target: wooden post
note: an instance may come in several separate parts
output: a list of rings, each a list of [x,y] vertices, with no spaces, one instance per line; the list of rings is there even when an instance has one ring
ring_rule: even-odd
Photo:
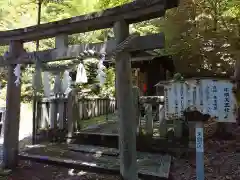
[[[136,132],[139,133],[139,125],[140,117],[139,102],[140,92],[138,87],[136,86],[134,86],[133,89],[133,96],[134,104],[135,112],[136,128]]]
[[[83,101],[81,100],[78,101],[79,105],[79,117],[80,119],[79,120],[85,119],[82,117],[84,117],[83,106]]]
[[[131,72],[131,57],[129,53],[125,52],[117,53],[116,60],[116,79],[117,95],[118,111],[120,118],[119,126],[120,124],[119,137],[120,161],[120,173],[123,180],[137,180],[136,152],[136,125],[134,108],[133,103],[132,85]],[[114,27],[114,31],[117,43],[121,43],[124,40],[129,36],[129,25],[124,21],[120,21],[115,23]]]
[[[146,121],[145,119],[146,134],[148,136],[152,136],[153,134],[153,115],[152,108],[152,104],[146,104],[145,108],[146,116],[145,114],[146,119],[145,117]]]
[[[164,116],[164,106],[160,104],[158,107],[159,109],[158,108],[159,116],[159,129],[160,137],[166,137],[167,133],[167,124],[166,120]]]
[[[0,113],[2,114],[1,117],[1,126],[2,124],[1,131],[1,137],[4,137],[4,128],[5,122],[6,112],[6,108],[1,108],[1,112]]]
[[[98,97],[97,102],[97,116],[101,115],[100,114],[100,99]]]
[[[49,118],[49,114],[47,104],[46,102],[42,102],[41,105],[41,125],[40,127],[44,129],[49,128],[50,122]]]
[[[87,104],[88,104],[86,99],[83,99],[83,119],[87,119],[88,117]],[[100,105],[100,107],[101,107],[101,106]]]
[[[73,90],[68,94],[67,103],[67,120],[68,130],[67,139],[67,143],[71,143],[71,139],[73,135],[74,129],[74,120],[72,108],[73,107],[74,99],[75,90]]]
[[[36,57],[35,68],[35,73],[33,78],[34,82],[33,97],[32,112],[33,110],[32,128],[32,144],[35,144],[37,132],[37,128],[38,124],[37,122],[39,117],[38,116],[39,112],[38,111],[38,103],[40,98],[39,93],[39,92],[41,88],[41,83],[39,82],[43,82],[41,80],[41,63],[39,59],[37,58]],[[38,51],[38,48],[37,49]]]
[[[67,143],[71,143],[71,142],[73,135],[75,127],[75,122],[80,119],[79,114],[79,108],[78,104],[77,93],[75,89],[74,89],[68,94],[67,107],[67,120],[68,128]]]
[[[16,65],[9,65],[8,68],[8,80],[7,87],[6,108],[6,118],[4,128],[4,134],[3,155],[3,163],[5,168],[9,168],[11,169],[16,167],[18,163],[18,157],[19,135],[19,128],[20,114],[21,92],[21,83],[20,85],[16,85],[15,83],[16,79],[14,72]],[[20,42],[14,41],[10,43],[9,53],[12,58],[18,58],[23,50],[23,44]]]
[[[42,111],[41,113],[42,108],[41,107],[40,99],[39,98],[36,104],[37,105],[36,110],[37,110],[36,115],[37,113],[36,118],[37,116],[36,123],[36,130],[38,130],[41,126],[41,115]],[[36,132],[37,134],[37,131]]]
[[[91,99],[91,108],[92,118],[95,117],[96,117],[95,114],[95,106],[96,102],[95,104],[95,99]]]
[[[58,117],[59,123],[59,127],[60,129],[64,129],[64,121],[63,117],[64,109],[64,103],[62,99],[62,93],[60,89],[61,89],[61,83],[60,76],[60,72],[57,72],[56,75],[54,89],[58,94],[60,99],[59,100],[57,105],[55,102],[54,104],[50,104],[50,111],[51,109],[51,105],[54,105],[53,109],[55,109],[56,113],[55,112],[53,113],[57,115],[57,110],[59,114],[59,119]],[[55,48],[58,49],[63,49],[67,47],[68,47],[68,36],[63,34],[58,36],[55,39]],[[57,119],[58,118],[55,118],[55,122]],[[51,118],[50,121],[51,123]],[[55,95],[57,95],[56,93]],[[56,109],[58,108],[58,110]],[[57,106],[58,104],[58,107]]]
[[[56,77],[55,76],[54,89],[55,98],[50,98],[50,108],[49,112],[50,124],[50,128],[52,129],[57,128],[57,119],[58,107],[59,99],[55,99],[61,96],[59,96],[61,93],[61,87],[60,72],[55,72],[53,73]]]
[[[32,144],[34,145],[36,142],[36,128],[37,112],[37,98],[38,100],[37,95],[37,94],[34,89],[33,98],[32,110],[33,114],[32,112],[33,117],[32,122]]]
[[[61,93],[62,95],[61,89],[61,85],[60,72],[54,72],[53,74],[55,75],[54,86],[54,91],[55,97],[60,97]]]
[[[57,122],[57,100],[53,98],[51,98],[49,104],[50,104],[49,107],[49,115],[50,125],[50,129],[52,129],[56,128]]]
[[[64,101],[63,97],[60,97],[58,104],[58,111],[59,115],[58,119],[59,123],[59,129],[64,129]]]
[[[196,172],[197,180],[204,180],[204,143],[203,126],[204,128],[203,122],[196,122],[195,135],[196,133]]]

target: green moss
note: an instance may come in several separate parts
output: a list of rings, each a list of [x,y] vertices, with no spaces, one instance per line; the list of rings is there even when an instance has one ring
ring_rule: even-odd
[[[89,126],[100,124],[101,124],[107,121],[106,117],[108,116],[105,115],[101,115],[103,116],[100,116],[92,118],[85,120],[80,120],[81,128],[85,128]],[[109,120],[113,120],[114,118],[114,114],[109,114],[108,117]]]

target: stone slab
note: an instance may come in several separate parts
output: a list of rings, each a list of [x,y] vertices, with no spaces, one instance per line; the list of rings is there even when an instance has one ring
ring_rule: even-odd
[[[86,147],[74,145],[69,146],[61,144],[63,145],[48,145],[45,147],[38,147],[30,149],[20,153],[19,156],[22,159],[27,159],[39,162],[56,165],[70,167],[78,169],[87,170],[100,173],[118,174],[120,167],[120,161],[118,155],[118,150],[113,148],[108,149],[108,148],[88,146]],[[169,175],[170,168],[171,162],[171,156],[167,155],[138,152],[137,154],[137,158],[138,172],[139,176],[149,177],[153,177],[161,179],[168,179]],[[85,152],[75,152],[68,150],[72,148],[76,150],[78,149]],[[105,153],[101,153],[102,150]]]

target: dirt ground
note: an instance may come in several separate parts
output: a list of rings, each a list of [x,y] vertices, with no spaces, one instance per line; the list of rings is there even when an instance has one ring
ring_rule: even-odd
[[[222,141],[216,140],[210,140],[205,143],[205,180],[236,180],[240,178],[240,153],[236,151],[236,140],[231,140]],[[13,174],[6,177],[1,177],[0,180],[28,180],[26,179],[35,180],[56,180],[54,179],[63,180],[117,180],[121,178],[118,176],[106,175],[90,173],[72,170],[70,169],[35,163],[28,161],[20,161],[19,167],[11,173]],[[171,167],[170,180],[195,180],[196,176],[195,169],[196,169],[195,158],[195,154],[189,154],[185,157],[173,157],[173,161]]]
[[[240,153],[236,151],[236,140],[226,141],[211,140],[205,144],[206,148],[204,156],[205,174],[205,180],[235,180],[240,179]],[[189,155],[188,157],[182,158],[174,158],[173,163],[171,169],[171,175],[174,180],[196,180],[196,171],[195,155]]]
[[[20,161],[19,166],[16,170],[13,171],[11,175],[3,177],[0,177],[0,180],[80,180],[78,179],[85,180],[116,180],[120,179],[118,176],[104,175],[97,174],[84,172],[80,171],[77,171],[65,168],[61,168],[59,167],[35,163],[28,161]]]

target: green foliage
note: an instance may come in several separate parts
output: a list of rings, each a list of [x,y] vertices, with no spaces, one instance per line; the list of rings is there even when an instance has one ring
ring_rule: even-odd
[[[163,54],[170,54],[174,56],[176,66],[178,71],[184,74],[193,74],[201,76],[218,74],[221,75],[225,74],[230,75],[232,74],[234,63],[239,55],[239,49],[237,41],[239,42],[239,23],[236,19],[240,19],[236,12],[233,17],[226,14],[231,8],[237,8],[237,1],[232,0],[235,4],[228,3],[231,1],[221,0],[196,0],[198,1],[183,0],[178,8],[168,11],[165,18],[161,23],[162,31],[164,31],[166,35],[166,47],[164,51],[159,51]]]
[[[111,67],[109,68],[107,68],[105,72],[106,74],[106,80],[102,88],[101,92],[102,96],[108,97],[112,96],[111,97],[115,95],[115,69]]]
[[[97,70],[98,60],[94,59],[89,59],[91,60],[86,60],[84,64],[85,64],[85,68],[87,72],[88,82],[88,84],[94,84],[98,83],[97,77],[96,79],[98,72],[97,74]]]
[[[93,96],[98,96],[100,93],[100,89],[99,82],[97,78],[98,72],[98,60],[93,58],[89,58],[91,59],[85,59],[83,63],[85,68],[88,80],[88,82],[83,84],[77,84],[77,87],[83,91],[81,92],[86,92],[88,93],[83,93],[84,96],[88,96],[86,95]],[[74,70],[76,71],[77,66]]]
[[[104,9],[112,8],[113,7],[123,5],[123,4],[131,2],[133,0],[102,0],[97,3],[99,4],[96,4],[96,8],[101,10]]]
[[[168,10],[165,17],[130,25],[130,33],[137,32],[143,35],[154,33],[164,32],[166,41],[165,44],[165,49],[155,51],[162,55],[173,55],[177,69],[181,74],[198,73],[201,75],[210,74],[232,74],[234,63],[236,59],[240,57],[240,7],[239,0],[182,0],[179,7],[171,10]],[[42,23],[50,22],[91,12],[118,6],[133,0],[87,0],[83,1],[75,0],[42,0],[41,19]],[[7,30],[34,25],[37,23],[38,0],[16,0],[14,1],[0,0],[0,30]],[[103,96],[109,96],[115,94],[115,85],[114,87],[115,77],[114,68],[106,69],[106,82],[101,89],[97,86],[96,71],[96,63],[86,63],[86,67],[89,79],[89,83],[80,86],[84,89],[90,89],[92,94],[99,94]],[[69,36],[70,41],[69,44],[75,44],[84,42],[87,43],[104,41],[108,36],[113,37],[113,33],[112,29],[106,29],[86,33],[76,34]],[[28,67],[23,74],[22,78],[23,84],[23,94],[25,98],[31,95],[31,78],[32,70]],[[54,48],[54,39],[40,40],[40,50]],[[1,69],[0,74],[2,84],[6,85],[6,69]],[[34,42],[25,43],[25,48],[30,51],[34,51],[36,46]],[[0,47],[1,55],[5,52],[8,47]]]

